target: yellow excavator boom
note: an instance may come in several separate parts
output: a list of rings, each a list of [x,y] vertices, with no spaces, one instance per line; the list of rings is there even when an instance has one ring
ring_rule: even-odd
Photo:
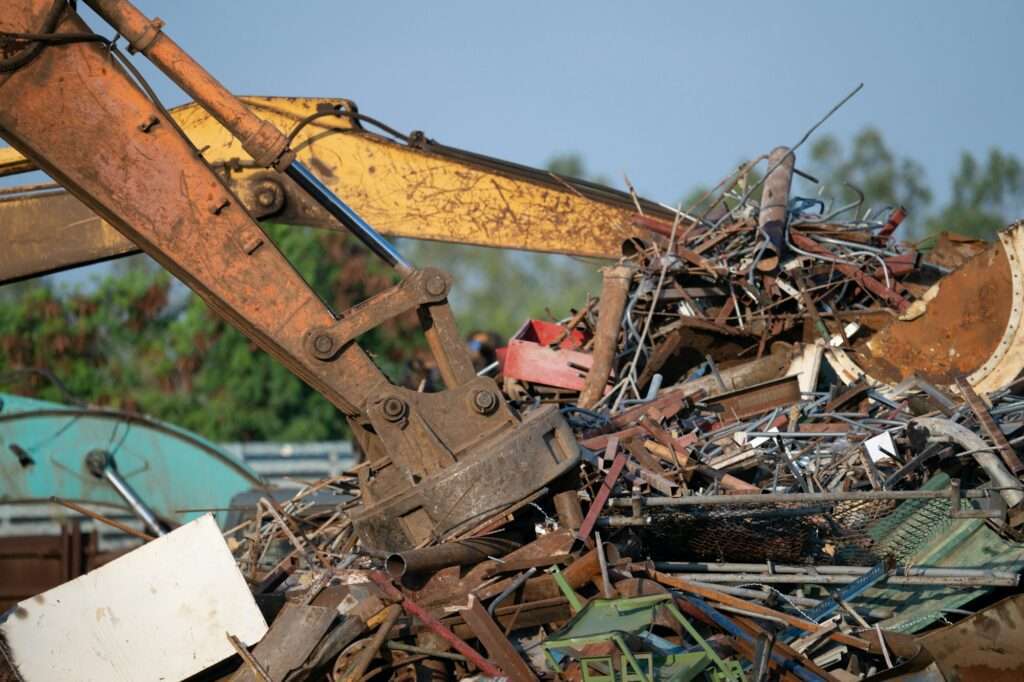
[[[328,187],[340,194],[384,235],[503,248],[617,259],[623,242],[633,237],[650,238],[651,234],[632,225],[638,206],[649,216],[671,221],[671,213],[658,205],[603,186],[437,144],[420,134],[395,139],[366,130],[353,102],[338,99],[277,97],[242,97],[242,101],[257,114],[286,132],[317,111],[324,113],[304,126],[292,144],[299,160],[316,171]],[[0,284],[139,252],[137,246],[57,185],[43,184],[0,190],[0,222],[7,246],[0,255]],[[339,223],[282,174],[257,166],[232,134],[199,105],[189,104],[171,110],[175,121],[257,219],[297,225],[342,229]],[[35,170],[35,165],[11,147],[0,149],[0,176]],[[341,110],[342,115],[325,115],[329,109]]]

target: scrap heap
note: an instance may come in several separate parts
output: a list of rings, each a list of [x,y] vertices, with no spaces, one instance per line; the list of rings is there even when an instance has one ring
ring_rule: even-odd
[[[257,594],[286,595],[287,606],[238,678],[263,670],[273,679],[296,679],[287,670],[331,669],[336,680],[421,674],[587,679],[687,679],[702,673],[713,679],[848,679],[922,667],[923,642],[911,635],[949,619],[970,601],[1017,585],[1024,549],[1019,533],[1023,466],[1013,446],[1024,431],[1024,402],[1014,383],[980,398],[967,379],[899,368],[907,375],[893,386],[851,373],[877,333],[923,315],[939,280],[985,247],[946,238],[929,254],[897,246],[891,236],[905,214],[898,208],[873,221],[857,218],[861,202],[833,209],[816,200],[789,197],[794,155],[782,147],[770,154],[763,193],[744,167],[723,183],[700,216],[681,213],[673,225],[637,214],[636,224],[651,230],[650,243],[631,243],[621,263],[604,269],[602,294],[559,323],[530,320],[498,356],[506,393],[524,413],[543,403],[558,403],[574,428],[584,457],[578,473],[458,532],[404,551],[388,552],[361,543],[344,512],[359,503],[355,473],[311,486],[279,509],[269,502],[235,536],[236,557]],[[279,646],[305,610],[320,608],[346,614],[302,635],[303,649]],[[341,507],[305,502],[326,488],[351,496]]]
[[[359,679],[498,677],[513,679],[747,679],[854,680],[930,669],[940,680],[956,667],[946,643],[922,635],[1015,592],[1024,555],[1021,533],[1024,467],[1014,446],[1024,441],[1024,383],[992,386],[992,366],[971,375],[969,334],[908,342],[907,328],[938,315],[953,291],[941,285],[972,269],[990,269],[999,248],[1012,260],[1016,226],[991,245],[945,237],[928,253],[894,243],[892,235],[905,213],[897,207],[874,220],[863,218],[861,202],[839,207],[790,195],[795,155],[783,147],[768,154],[764,183],[754,181],[749,163],[721,183],[698,212],[680,213],[673,224],[637,213],[635,220],[652,238],[629,243],[620,263],[604,269],[602,293],[559,322],[529,321],[498,355],[506,395],[521,413],[556,403],[572,425],[583,456],[578,468],[552,485],[414,548],[374,547],[361,538],[348,513],[360,506],[359,470],[307,486],[286,503],[262,499],[255,515],[225,533],[239,569],[264,612],[272,614],[269,630],[251,652],[232,638],[238,655],[205,674],[235,680]],[[990,647],[986,664],[1000,664]]]

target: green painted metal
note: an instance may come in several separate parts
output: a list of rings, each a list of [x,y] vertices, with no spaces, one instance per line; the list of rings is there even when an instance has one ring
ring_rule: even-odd
[[[126,509],[125,505],[106,481],[95,478],[85,467],[85,457],[93,448],[112,452],[118,469],[142,499],[164,519],[183,523],[200,516],[199,509],[221,510],[227,507],[233,496],[246,490],[266,488],[263,481],[251,469],[218,446],[192,432],[142,416],[110,409],[73,407],[0,392],[0,504],[40,503],[56,496],[102,507]],[[55,518],[67,512],[54,504]],[[226,512],[217,511],[218,522],[223,523]]]
[[[585,680],[637,680],[685,682],[698,676],[712,663],[729,676],[733,671],[713,650],[676,607],[670,594],[659,594],[632,598],[591,600],[560,630],[552,635],[541,645],[550,669],[562,673],[561,661],[588,644],[613,643],[622,657],[618,679],[612,666],[612,657],[606,655],[579,657]],[[666,609],[683,627],[703,651],[689,652],[651,633],[657,609]]]
[[[1024,544],[1009,541],[1001,537],[981,519],[952,518],[949,513],[949,502],[941,499],[905,501],[891,514],[872,525],[867,534],[876,542],[874,552],[890,557],[899,564],[920,567],[976,568],[1018,573],[1024,568]],[[967,588],[927,585],[888,585],[883,582],[864,593],[855,603],[866,608],[892,608],[896,615],[879,623],[883,629],[909,633],[919,632],[944,617],[944,609],[957,609],[984,594],[992,588]],[[949,487],[950,478],[943,473],[932,477],[922,489],[943,490]],[[963,509],[970,508],[970,501],[962,500]]]

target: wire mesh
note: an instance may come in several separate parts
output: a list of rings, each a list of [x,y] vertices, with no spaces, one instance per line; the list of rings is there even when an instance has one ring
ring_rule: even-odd
[[[685,556],[694,560],[720,562],[780,562],[871,566],[889,558],[903,563],[934,535],[950,525],[949,501],[944,499],[897,501],[887,500],[767,504],[716,504],[698,509],[666,508],[653,512],[651,523],[640,532],[648,551],[654,560]]]

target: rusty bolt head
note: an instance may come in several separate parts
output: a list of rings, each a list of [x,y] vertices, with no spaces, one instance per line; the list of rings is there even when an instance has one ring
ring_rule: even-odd
[[[313,340],[313,348],[316,354],[320,357],[324,357],[328,356],[333,352],[335,345],[335,340],[328,332],[321,332],[316,334]]]
[[[407,413],[407,404],[402,400],[396,397],[389,397],[383,402],[382,409],[385,418],[391,422],[397,422],[403,419]]]
[[[485,390],[477,390],[473,396],[473,407],[481,414],[489,414],[497,408],[498,404],[497,396],[491,391]]]
[[[426,279],[425,286],[426,292],[432,296],[440,296],[446,293],[447,287],[447,283],[442,275],[436,273],[431,275]]]
[[[276,192],[272,187],[264,186],[259,189],[256,194],[256,201],[258,205],[265,208],[269,208],[274,205],[276,197]]]

